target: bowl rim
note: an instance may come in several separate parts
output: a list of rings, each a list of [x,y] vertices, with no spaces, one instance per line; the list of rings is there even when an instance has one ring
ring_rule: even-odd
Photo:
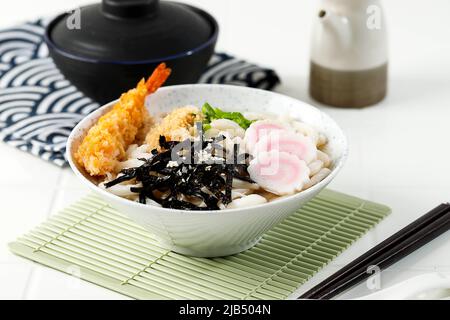
[[[310,195],[323,188],[330,183],[342,168],[348,156],[348,141],[344,132],[334,119],[329,116],[318,108],[307,103],[289,96],[279,93],[256,88],[244,87],[235,85],[217,84],[186,84],[182,85],[164,86],[157,91],[166,91],[192,87],[203,88],[213,87],[226,89],[258,92],[286,99],[293,102],[303,104],[308,107],[316,110],[326,119],[338,128],[342,136],[343,150],[342,155],[339,157],[335,166],[327,177],[315,185],[303,191],[290,195],[285,196],[278,200],[248,207],[220,210],[186,210],[166,208],[154,206],[133,201],[113,194],[101,188],[90,181],[80,172],[71,153],[72,143],[78,135],[88,129],[80,129],[95,116],[100,116],[105,113],[107,109],[111,108],[119,99],[110,102],[103,105],[84,117],[72,130],[67,140],[66,147],[66,157],[72,170],[75,172],[76,176],[82,180],[89,188],[107,198],[112,198],[113,201],[118,201],[126,206],[130,206],[137,209],[152,210],[162,210],[164,214],[205,215],[231,214],[252,209],[276,207],[290,202],[295,199]]]
[[[51,38],[50,34],[55,24],[59,22],[62,18],[70,14],[69,12],[63,13],[58,15],[50,21],[45,29],[44,36],[44,41],[49,48],[61,55],[67,58],[83,62],[98,64],[106,64],[129,65],[149,64],[158,63],[164,61],[170,61],[193,55],[199,52],[213,44],[217,41],[219,33],[219,26],[217,20],[210,14],[204,10],[194,6],[187,4],[174,1],[169,1],[171,2],[186,6],[192,9],[204,17],[211,25],[212,29],[212,33],[209,39],[195,48],[179,53],[164,57],[144,60],[104,60],[80,55],[72,53],[57,45]],[[87,6],[94,6],[98,4],[91,4]]]

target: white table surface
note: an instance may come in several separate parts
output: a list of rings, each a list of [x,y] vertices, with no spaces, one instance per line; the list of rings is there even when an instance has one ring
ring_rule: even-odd
[[[388,98],[378,105],[364,110],[341,110],[318,105],[308,97],[307,90],[310,28],[315,11],[315,1],[279,0],[192,0],[188,2],[205,8],[217,17],[222,28],[217,48],[277,69],[284,83],[276,90],[313,104],[332,115],[345,130],[350,141],[351,152],[346,166],[330,186],[337,190],[389,205],[393,211],[392,215],[361,239],[323,270],[299,291],[306,290],[390,235],[440,203],[450,201],[450,40],[450,22],[448,15],[450,4],[449,0],[407,0],[385,1],[390,37],[390,81]],[[62,169],[0,143],[0,299],[122,299],[126,297],[89,283],[77,281],[66,275],[12,255],[7,248],[7,243],[24,233],[63,207],[77,200],[88,192],[75,178],[69,169]],[[385,287],[415,275],[437,271],[450,275],[450,233],[447,233],[382,273],[381,286]],[[0,4],[0,28],[25,20],[62,11],[91,1],[71,0],[15,0]],[[364,283],[343,294],[339,298],[352,298],[371,292]]]

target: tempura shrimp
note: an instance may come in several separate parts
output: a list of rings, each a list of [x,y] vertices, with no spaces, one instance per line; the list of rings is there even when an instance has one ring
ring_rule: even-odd
[[[92,176],[103,176],[114,171],[116,164],[125,157],[128,146],[134,142],[139,131],[150,117],[147,110],[144,105],[144,101],[147,95],[155,92],[164,83],[171,73],[171,69],[167,68],[163,62],[153,72],[146,82],[144,78],[138,83],[136,88],[130,90],[121,96],[119,102],[108,112],[102,116],[94,126],[90,128],[75,154],[75,158],[80,165]]]

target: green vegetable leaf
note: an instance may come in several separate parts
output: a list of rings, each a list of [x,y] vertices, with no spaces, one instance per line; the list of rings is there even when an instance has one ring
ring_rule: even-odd
[[[214,108],[206,102],[202,108],[202,112],[205,118],[203,128],[206,132],[210,127],[209,123],[214,120],[219,119],[227,119],[235,122],[244,129],[246,129],[254,122],[247,119],[239,112],[227,112],[223,111],[218,108]]]
[[[213,120],[215,119],[215,112],[213,108],[207,103],[205,103],[202,108],[202,113],[204,114],[206,122],[209,123]]]

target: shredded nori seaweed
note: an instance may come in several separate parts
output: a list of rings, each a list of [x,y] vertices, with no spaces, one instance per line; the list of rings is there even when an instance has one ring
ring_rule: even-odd
[[[198,150],[203,151],[211,144],[221,141],[224,137],[213,138],[209,140],[201,139],[197,141],[187,140],[183,142],[173,141],[166,141],[165,136],[160,136],[159,143],[162,151],[152,150],[153,157],[148,159],[138,159],[145,162],[141,166],[121,170],[119,175],[115,180],[105,183],[105,187],[108,188],[122,182],[134,179],[143,184],[140,188],[131,187],[130,191],[139,194],[139,202],[145,204],[148,198],[158,203],[165,208],[188,210],[219,210],[221,203],[227,206],[232,200],[232,182],[234,178],[253,183],[247,170],[250,154],[243,154],[243,161],[238,163],[238,146],[234,144],[233,157],[233,163],[215,161],[211,163],[177,162],[177,166],[170,166],[168,162],[172,161],[172,150],[182,142],[184,146],[188,145],[192,161]]]

